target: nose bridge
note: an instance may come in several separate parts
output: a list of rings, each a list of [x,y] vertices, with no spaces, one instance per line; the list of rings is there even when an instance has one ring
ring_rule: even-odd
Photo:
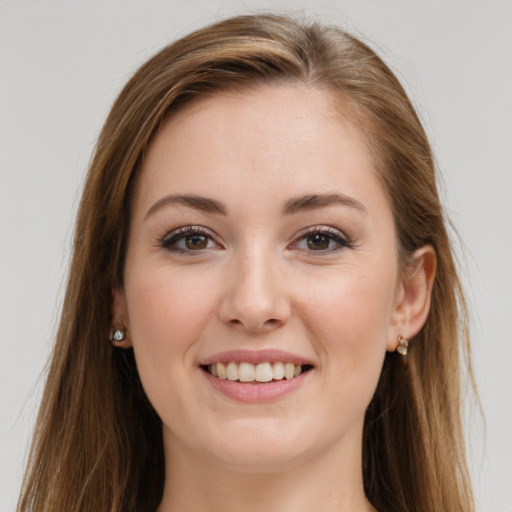
[[[249,331],[265,331],[281,325],[286,321],[289,315],[289,305],[286,293],[283,273],[276,252],[264,242],[260,240],[240,249],[233,257],[228,288],[224,297],[221,312],[224,321],[232,325],[242,326]]]

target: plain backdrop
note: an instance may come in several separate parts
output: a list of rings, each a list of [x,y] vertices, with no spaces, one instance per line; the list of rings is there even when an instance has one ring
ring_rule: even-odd
[[[0,512],[13,512],[41,390],[42,375],[58,319],[79,192],[97,135],[116,94],[138,65],[168,42],[224,15],[267,10],[314,14],[324,21],[339,24],[370,41],[400,77],[418,109],[432,141],[442,176],[441,187],[447,209],[463,243],[456,243],[471,309],[474,366],[485,417],[485,425],[476,407],[470,407],[467,422],[471,470],[481,512],[512,512],[512,343],[509,326],[512,316],[512,2],[495,0],[393,1],[214,1],[188,0],[184,2],[120,1],[0,1],[0,450]]]

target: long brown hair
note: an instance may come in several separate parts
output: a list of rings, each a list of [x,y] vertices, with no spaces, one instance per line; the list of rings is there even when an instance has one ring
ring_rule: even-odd
[[[381,512],[471,512],[474,508],[466,461],[462,428],[459,362],[469,351],[464,300],[455,267],[437,188],[433,158],[426,134],[404,90],[391,71],[368,46],[339,29],[273,15],[253,15],[229,19],[195,32],[162,50],[138,70],[119,95],[100,134],[78,212],[73,253],[62,315],[39,415],[18,511],[154,511],[162,498],[164,467],[161,423],[141,387],[132,351],[114,349],[107,338],[111,327],[111,291],[121,285],[132,189],[150,140],[166,116],[195,98],[225,90],[279,83],[302,84],[331,91],[346,107],[363,130],[393,210],[399,247],[403,259],[425,244],[432,244],[437,254],[437,274],[433,288],[431,311],[425,326],[413,341],[406,360],[393,353],[387,354],[376,393],[367,411],[364,429],[363,456],[364,485],[369,501]]]

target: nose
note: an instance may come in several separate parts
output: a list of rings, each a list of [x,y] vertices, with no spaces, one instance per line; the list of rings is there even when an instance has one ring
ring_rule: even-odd
[[[220,308],[220,317],[223,322],[233,327],[253,333],[265,333],[278,328],[285,324],[290,317],[291,309],[289,298],[286,292],[286,281],[284,273],[272,256],[262,251],[240,256],[230,267],[225,291]]]

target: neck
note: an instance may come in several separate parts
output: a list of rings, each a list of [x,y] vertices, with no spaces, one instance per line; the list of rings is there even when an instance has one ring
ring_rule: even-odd
[[[241,510],[245,512],[310,512],[315,509],[324,512],[376,512],[364,495],[360,448],[351,450],[333,449],[301,462],[290,464],[285,468],[256,472],[250,472],[209,461],[207,456],[199,458],[191,455],[186,448],[172,444],[172,454],[166,443],[166,478],[163,497],[158,512],[190,512],[200,510],[206,512],[233,512]]]

